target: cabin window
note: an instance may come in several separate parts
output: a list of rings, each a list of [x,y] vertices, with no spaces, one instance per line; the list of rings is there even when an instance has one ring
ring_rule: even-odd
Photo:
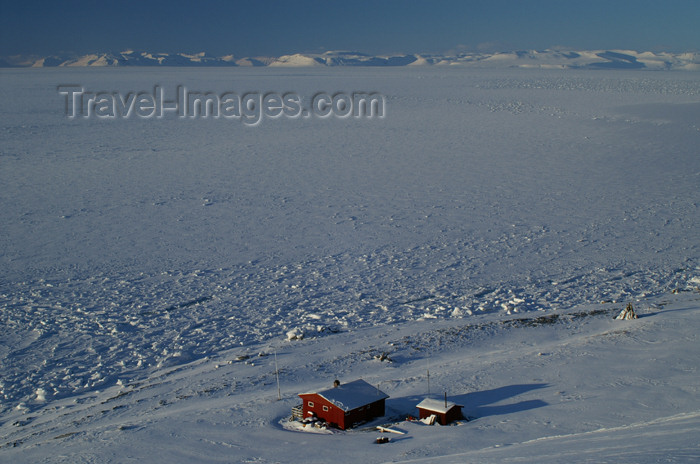
[[[307,405],[309,406],[307,407],[313,408],[314,406],[314,402],[310,401],[308,401]]]
[[[329,410],[328,406],[323,405],[325,406],[323,406],[323,411],[326,412]]]

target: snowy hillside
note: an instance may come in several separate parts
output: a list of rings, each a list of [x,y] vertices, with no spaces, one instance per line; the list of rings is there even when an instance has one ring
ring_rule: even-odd
[[[700,457],[698,384],[700,309],[700,85],[695,73],[446,67],[346,68],[105,68],[5,69],[0,75],[2,138],[0,155],[0,462],[328,462],[317,450],[332,450],[338,462],[545,462],[694,462]],[[255,126],[221,118],[68,118],[58,88],[70,83],[97,92],[127,93],[184,87],[205,92],[296,92],[304,98],[321,92],[377,92],[387,97],[385,118],[268,117]],[[346,383],[361,377],[390,395],[385,418],[348,432],[306,433],[286,421],[301,392],[326,388],[337,378]],[[429,368],[431,393],[461,403],[470,421],[445,428],[404,421],[426,393]],[[389,424],[407,433],[383,445],[374,444],[377,424]],[[631,301],[640,319],[612,320]],[[279,368],[281,400],[276,399],[275,352]]]
[[[156,53],[129,50],[118,53],[101,53],[76,56],[69,55],[44,57],[28,56],[15,56],[0,58],[0,66],[33,67],[176,66],[263,66],[286,67],[351,66],[424,66],[428,65],[499,68],[582,69],[618,69],[677,70],[700,71],[700,54],[693,52],[681,53],[622,50],[597,50],[583,51],[535,50],[489,53],[473,52],[450,55],[434,54],[370,55],[356,52],[340,51],[306,54],[300,53],[275,57],[238,57],[231,55],[218,57],[202,52],[196,54],[178,53]]]
[[[698,329],[700,325],[700,295],[694,294],[638,302],[639,320],[613,321],[617,308],[601,305],[544,316],[482,317],[459,321],[415,322],[302,341],[265,343],[220,352],[197,362],[161,369],[136,381],[124,381],[96,391],[49,402],[32,402],[3,415],[1,456],[12,462],[295,462],[328,463],[327,449],[334,450],[337,462],[441,462],[458,463],[544,462],[691,463],[700,458],[700,402],[698,398]],[[335,377],[350,380],[363,377],[389,393],[386,416],[356,429],[339,431],[300,427],[289,421],[290,408],[300,402],[297,393],[329,385]],[[468,419],[443,428],[405,420],[427,392],[427,371],[434,397],[445,391],[461,404]],[[404,432],[383,445],[374,444],[379,424]],[[277,401],[274,352],[280,369],[282,399]],[[385,362],[377,359],[379,351],[389,355]]]

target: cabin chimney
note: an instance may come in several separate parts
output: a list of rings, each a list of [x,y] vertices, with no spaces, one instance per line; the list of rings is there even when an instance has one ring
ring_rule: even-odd
[[[445,392],[444,394],[445,408],[447,408],[447,393]]]

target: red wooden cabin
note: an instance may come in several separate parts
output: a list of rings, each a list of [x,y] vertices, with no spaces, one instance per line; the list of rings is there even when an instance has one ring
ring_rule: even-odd
[[[374,418],[383,416],[385,412],[385,399],[390,397],[376,387],[360,379],[342,385],[336,381],[336,386],[322,391],[299,394],[303,402],[303,414],[305,418],[315,416],[325,421],[330,425],[344,430],[362,422],[368,421]]]
[[[442,425],[446,425],[453,421],[463,419],[463,415],[461,410],[464,406],[443,400],[426,398],[417,405],[419,412],[419,419],[429,418],[432,414],[436,416],[436,421]]]

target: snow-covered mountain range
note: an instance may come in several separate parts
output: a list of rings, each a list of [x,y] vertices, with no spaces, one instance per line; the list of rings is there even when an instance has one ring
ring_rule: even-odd
[[[425,54],[371,55],[357,52],[331,51],[315,54],[295,54],[276,57],[268,56],[259,57],[213,56],[203,52],[194,54],[180,53],[154,53],[142,51],[127,50],[115,53],[97,53],[78,56],[74,55],[33,56],[23,55],[0,57],[0,67],[66,67],[105,66],[283,66],[298,67],[321,66],[414,66],[423,65],[489,67],[502,68],[611,69],[689,70],[700,71],[700,52],[679,53],[619,50],[567,51],[556,50],[499,52],[495,53],[462,53],[451,55]]]

